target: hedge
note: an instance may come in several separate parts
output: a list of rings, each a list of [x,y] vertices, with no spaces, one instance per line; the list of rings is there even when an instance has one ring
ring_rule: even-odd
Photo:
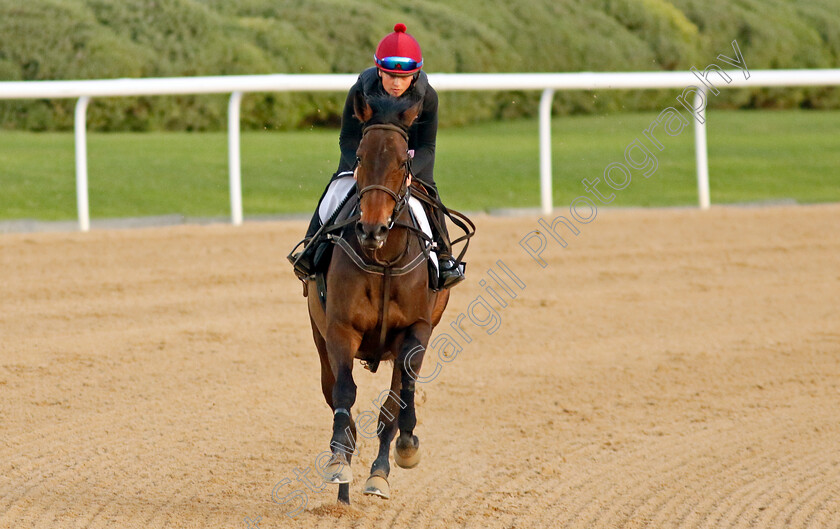
[[[840,62],[840,13],[834,0],[527,0],[512,2],[498,0],[416,1],[408,6],[362,0],[119,0],[0,0],[0,80],[31,80],[290,73],[355,73],[371,65],[375,43],[400,20],[423,46],[427,72],[537,72],[678,70],[705,66],[719,54],[731,52],[730,42],[736,38],[749,68],[836,68]],[[94,99],[89,110],[92,130],[221,130],[225,124],[225,96],[182,96]],[[345,94],[247,94],[243,104],[243,125],[251,129],[285,129],[337,124]],[[536,112],[538,93],[442,93],[442,126],[531,115]],[[670,103],[675,94],[663,91],[560,92],[555,98],[555,112],[565,114],[655,109]],[[712,102],[717,107],[839,108],[840,91],[830,88],[727,90]],[[72,128],[72,100],[23,100],[0,102],[0,127],[9,129],[64,130]]]

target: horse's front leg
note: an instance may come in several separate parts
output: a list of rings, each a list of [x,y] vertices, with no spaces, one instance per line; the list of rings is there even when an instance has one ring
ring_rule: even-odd
[[[349,484],[352,480],[351,464],[352,456],[356,449],[356,427],[350,412],[356,398],[356,386],[352,376],[353,360],[360,344],[362,338],[352,327],[335,325],[327,331],[327,346],[331,368],[335,379],[332,394],[333,422],[333,432],[330,444],[332,456],[324,470],[324,479],[326,483],[339,484],[338,501],[349,504]]]
[[[427,323],[421,323],[413,326],[412,331],[407,337],[403,344],[398,359],[401,379],[400,398],[404,406],[399,412],[398,424],[400,433],[396,443],[395,461],[401,468],[414,468],[420,462],[419,441],[418,437],[413,434],[416,424],[415,401],[415,385],[420,372],[425,351],[431,332],[431,326]]]
[[[389,456],[391,443],[395,437],[397,426],[397,418],[400,408],[403,404],[398,398],[401,381],[401,371],[395,362],[392,375],[391,385],[384,402],[381,406],[377,430],[377,435],[379,439],[379,452],[371,467],[370,476],[365,484],[364,490],[365,494],[378,496],[386,499],[390,498],[390,486],[388,480],[390,472]]]

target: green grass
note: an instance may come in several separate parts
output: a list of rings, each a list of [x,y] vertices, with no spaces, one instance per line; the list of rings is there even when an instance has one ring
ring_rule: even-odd
[[[803,203],[840,201],[840,111],[710,111],[708,131],[712,204],[792,199]],[[223,133],[112,133],[90,135],[88,149],[91,217],[98,218],[142,216],[178,213],[190,216],[223,216],[229,214],[226,137]],[[506,207],[535,207],[539,205],[537,121],[514,121],[446,129],[439,132],[436,177],[446,202],[455,209],[476,210]],[[310,212],[338,161],[337,131],[313,129],[308,131],[243,133],[242,142],[243,203],[246,215]],[[71,219],[76,217],[73,139],[70,133],[28,133],[4,131],[0,133],[0,218]],[[554,205],[566,207],[575,197],[585,194],[580,179],[600,177],[608,163],[622,161],[625,147],[637,137],[649,146],[642,134],[656,114],[620,114],[555,118],[553,128]],[[630,186],[616,193],[615,206],[664,206],[697,204],[692,125],[678,136],[661,138],[665,150],[655,151],[660,167],[649,179],[634,170]]]

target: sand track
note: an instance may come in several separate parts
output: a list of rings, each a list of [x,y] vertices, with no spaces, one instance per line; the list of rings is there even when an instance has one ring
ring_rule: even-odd
[[[840,205],[746,209],[604,211],[563,249],[552,242],[542,255],[549,264],[543,269],[517,245],[538,219],[477,217],[479,233],[470,256],[470,282],[456,289],[440,331],[456,332],[448,325],[480,295],[491,298],[478,283],[500,258],[526,285],[505,308],[494,302],[500,323],[493,335],[466,319],[460,327],[473,339],[423,390],[425,401],[419,411],[423,463],[415,470],[392,469],[390,502],[360,495],[376,444],[363,438],[354,466],[351,507],[335,506],[335,489],[308,495],[307,509],[292,520],[283,514],[295,507],[270,501],[274,484],[290,478],[279,497],[305,487],[294,479],[328,444],[331,417],[320,394],[318,364],[302,297],[283,257],[305,227],[299,222],[44,234],[13,234],[0,236],[0,527],[422,527],[715,528],[840,527]],[[375,375],[356,369],[359,396],[354,412],[365,411],[388,383],[390,365]]]

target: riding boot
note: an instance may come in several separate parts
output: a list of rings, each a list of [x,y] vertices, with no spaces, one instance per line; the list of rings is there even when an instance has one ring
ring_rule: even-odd
[[[439,290],[451,288],[465,279],[464,268],[464,263],[457,263],[452,254],[452,250],[448,243],[450,241],[446,224],[445,215],[440,208],[436,208],[434,213],[438,222],[439,229],[435,229],[435,240],[438,250],[438,270],[439,272],[438,285]]]
[[[304,281],[314,273],[314,263],[313,261],[317,244],[311,244],[312,239],[321,227],[321,221],[317,207],[311,220],[303,241],[305,247],[300,251],[289,255],[288,260],[292,263],[296,276]]]

